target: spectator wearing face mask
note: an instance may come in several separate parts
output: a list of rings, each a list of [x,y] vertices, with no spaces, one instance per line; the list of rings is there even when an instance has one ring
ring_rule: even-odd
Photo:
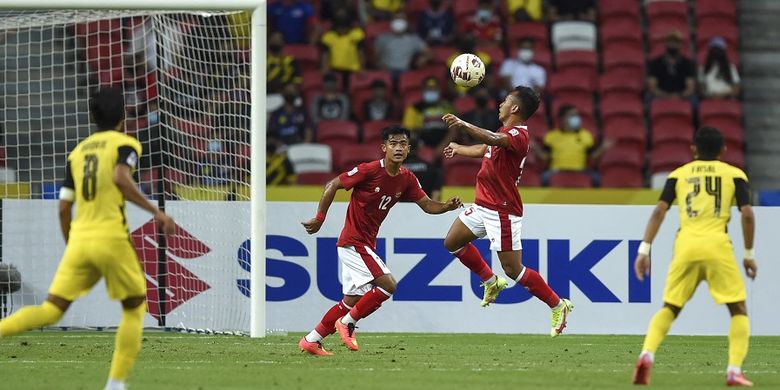
[[[567,21],[574,20],[595,23],[597,16],[595,0],[548,0],[548,19],[550,22]]]
[[[364,117],[369,121],[388,120],[393,118],[395,114],[395,107],[393,101],[388,96],[388,85],[382,80],[376,80],[371,83],[372,97],[364,103],[363,112],[364,110]]]
[[[451,104],[441,97],[441,89],[438,80],[434,77],[430,77],[424,80],[424,87],[422,93],[422,101],[414,105],[407,107],[402,120],[403,126],[414,132],[423,145],[435,149],[436,156],[440,156],[444,149],[457,136],[457,131],[453,129],[449,129],[441,119],[444,114],[453,112]]]
[[[378,67],[391,72],[395,78],[402,72],[410,70],[414,62],[414,67],[419,67],[425,64],[429,58],[428,48],[425,42],[416,34],[407,31],[408,25],[407,21],[404,15],[400,14],[391,21],[391,32],[382,34],[378,36],[374,44],[374,50],[376,57],[376,62]]]
[[[450,43],[453,38],[454,24],[453,15],[448,6],[443,0],[430,0],[428,9],[421,14],[418,19],[418,27],[417,31],[419,36],[423,38],[428,44],[435,45],[441,45]]]
[[[269,36],[267,59],[267,94],[279,94],[285,85],[289,83],[295,83],[297,84],[301,82],[301,78],[298,66],[294,57],[281,53],[285,43],[283,34],[279,32],[274,32]]]
[[[700,66],[698,73],[701,90],[701,97],[709,99],[738,98],[740,91],[740,78],[736,66],[729,61],[727,53],[727,42],[721,37],[714,37],[710,40],[709,47],[704,66]]]
[[[652,60],[649,65],[647,87],[651,98],[661,98],[674,97],[688,99],[695,98],[695,83],[696,71],[694,63],[681,53],[682,37],[679,32],[675,31],[669,33],[666,39],[666,52],[662,55]]]
[[[332,30],[325,32],[321,39],[321,44],[323,49],[322,62],[322,72],[337,71],[350,73],[360,71],[365,67],[364,44],[365,35],[362,29],[358,27],[354,27],[347,10],[341,9],[334,17]]]
[[[492,0],[480,0],[476,11],[472,19],[467,22],[465,26],[465,31],[471,32],[475,37],[478,44],[489,44],[494,45],[501,42],[502,36],[502,29],[500,20],[495,13],[495,9]]]
[[[534,42],[530,39],[522,39],[519,43],[515,58],[507,58],[502,64],[499,74],[503,81],[503,87],[505,91],[510,91],[519,85],[532,87],[538,91],[542,91],[545,87],[546,83],[546,70],[541,66],[533,62],[534,54],[533,46]]]
[[[268,127],[268,136],[277,139],[283,144],[288,145],[304,142],[308,143],[313,141],[313,132],[311,129],[306,111],[297,104],[300,97],[297,86],[293,84],[288,84],[283,91],[284,104],[270,115]]]
[[[321,120],[343,120],[348,119],[350,110],[349,107],[349,99],[344,93],[340,92],[337,75],[333,73],[328,73],[323,78],[323,93],[315,98],[312,102],[311,109],[311,116],[312,122],[315,126]]]
[[[551,176],[556,173],[562,171],[587,172],[592,175],[594,186],[598,185],[599,179],[597,172],[588,170],[588,162],[589,158],[597,159],[608,149],[614,145],[614,141],[606,138],[600,146],[596,147],[594,138],[588,129],[583,128],[581,118],[576,108],[570,105],[562,105],[558,112],[559,128],[553,129],[545,135],[542,148],[532,141],[531,148],[539,158],[549,162],[549,169],[542,176],[543,185],[547,185]]]
[[[467,122],[474,124],[476,126],[493,131],[499,129],[502,125],[498,118],[498,113],[496,109],[490,107],[493,100],[488,89],[483,86],[477,89],[473,94],[474,100],[475,98],[476,107],[470,111],[464,114],[462,118]],[[462,140],[466,143],[474,143],[470,140]]]

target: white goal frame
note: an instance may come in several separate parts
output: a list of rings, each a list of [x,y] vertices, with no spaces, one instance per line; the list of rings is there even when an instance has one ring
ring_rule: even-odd
[[[251,228],[250,232],[251,248],[250,337],[266,337],[265,278],[266,226],[267,214],[265,173],[266,163],[266,113],[265,109],[266,93],[267,9],[265,0],[107,0],[3,0],[0,4],[0,9],[33,10],[80,9],[148,10],[239,11],[252,10],[251,27],[251,98],[250,139],[251,155],[250,176]]]

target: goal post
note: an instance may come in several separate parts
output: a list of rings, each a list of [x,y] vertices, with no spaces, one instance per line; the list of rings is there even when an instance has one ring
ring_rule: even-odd
[[[251,263],[249,295],[250,302],[248,331],[251,337],[264,337],[266,332],[265,288],[266,219],[267,214],[265,173],[266,169],[266,111],[265,107],[266,85],[266,62],[267,12],[265,0],[113,0],[35,0],[7,0],[0,3],[0,11],[19,11],[23,12],[64,11],[83,12],[87,10],[108,11],[126,11],[130,12],[147,11],[155,13],[177,12],[202,13],[238,11],[251,11],[249,69],[249,94],[251,101],[249,112],[249,141],[248,150],[250,155],[248,167],[249,193],[249,257]],[[61,154],[61,146],[52,144],[50,148]],[[45,99],[39,99],[41,107],[45,112]],[[226,91],[230,92],[228,87],[219,87]],[[5,214],[0,214],[0,218],[5,218]]]

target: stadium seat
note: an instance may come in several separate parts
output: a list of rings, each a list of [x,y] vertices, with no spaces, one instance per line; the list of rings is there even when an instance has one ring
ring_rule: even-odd
[[[539,142],[541,143],[545,135],[549,130],[550,127],[545,116],[537,114],[535,114],[526,122],[530,135]]]
[[[606,24],[602,22],[599,27],[599,37],[603,50],[612,45],[620,43],[626,46],[632,46],[642,50],[643,46],[643,40],[642,31],[637,20],[629,19],[618,19]]]
[[[0,145],[0,165],[1,167],[5,167],[6,165],[6,150],[4,146],[2,145]]]
[[[350,99],[350,104],[352,111],[353,115],[358,122],[362,122],[366,120],[364,110],[364,106],[367,101],[371,100],[373,92],[369,88],[369,90],[362,89],[351,94]],[[388,90],[392,89],[389,85]]]
[[[297,184],[302,185],[323,185],[329,181],[337,176],[337,174],[332,172],[310,172],[306,173],[297,173]]]
[[[605,139],[612,139],[618,143],[613,147],[625,148],[640,156],[644,156],[647,142],[647,134],[644,125],[644,121],[642,117],[630,116],[621,116],[611,116],[609,121],[602,122],[602,134]]]
[[[603,73],[610,73],[619,71],[626,75],[627,79],[644,80],[645,72],[645,54],[643,49],[635,47],[624,47],[617,45],[618,46],[605,48],[602,54]]]
[[[740,66],[740,57],[737,53],[737,48],[732,45],[727,47],[727,55],[731,63],[738,67]],[[708,46],[699,46],[697,53],[696,60],[697,64],[702,65],[706,64],[706,58],[708,51]]]
[[[676,119],[680,122],[692,125],[693,121],[692,107],[689,101],[675,98],[669,99],[656,99],[651,103],[650,112],[650,116],[651,122],[654,127],[660,124],[660,122],[670,118]]]
[[[528,170],[524,169],[520,179],[519,185],[522,187],[542,187],[541,177],[540,173],[536,170]]]
[[[637,99],[641,98],[644,87],[644,80],[640,78],[630,78],[630,74],[618,70],[605,73],[600,76],[598,89],[601,100],[608,100],[615,101]],[[602,102],[602,109],[605,107]]]
[[[693,155],[690,147],[691,143],[690,140],[687,144],[679,143],[671,143],[663,144],[653,148],[650,155],[650,163],[649,167],[651,173],[666,172],[670,172],[682,165],[692,161]]]
[[[365,35],[365,39],[368,45],[372,46],[375,39],[381,34],[391,32],[390,21],[374,21],[366,24],[364,30]]]
[[[617,19],[623,20],[627,19],[639,24],[640,15],[638,2],[621,0],[599,0],[598,3],[599,23],[602,25],[613,23]]]
[[[188,184],[189,180],[188,179],[188,174],[180,169],[174,168],[166,168],[164,171],[164,178],[166,185],[170,186],[172,184]]]
[[[702,22],[708,19],[713,18],[721,19],[721,21],[730,21],[732,24],[737,22],[736,2],[727,0],[697,0],[695,3],[695,14],[697,23]]]
[[[580,73],[573,69],[566,70],[568,71],[557,72],[550,75],[547,85],[548,93],[555,97],[561,95],[577,94],[588,97],[592,97],[592,95],[595,91],[595,86],[591,79],[584,77],[582,73]]]
[[[305,91],[314,90],[321,90],[323,83],[323,73],[319,70],[309,70],[301,73],[301,90]]]
[[[358,127],[354,122],[342,120],[321,120],[316,127],[316,136],[317,142],[327,144],[333,146],[335,145],[354,144],[358,143],[358,136],[359,134]]]
[[[140,130],[148,128],[148,121],[146,117],[141,117],[137,118],[126,118],[125,123],[124,129],[127,134],[134,135]]]
[[[372,82],[375,80],[383,80],[391,91],[392,89],[393,83],[391,75],[385,71],[363,71],[361,72],[350,74],[349,83],[350,93],[352,94],[360,90],[370,90]]]
[[[321,68],[320,51],[317,46],[305,44],[288,44],[283,47],[283,53],[291,56],[295,58],[301,72],[314,70],[318,70]]]
[[[646,9],[646,13],[649,21],[661,19],[678,19],[688,23],[688,6],[687,1],[681,0],[651,0],[647,2]]]
[[[350,170],[351,169],[362,163],[374,161],[380,159],[382,156],[381,148],[377,145],[374,144],[370,145],[358,145],[350,146],[349,150],[347,150],[339,154],[337,160],[338,162],[336,170],[341,172]]]
[[[457,186],[474,186],[476,183],[476,177],[481,167],[482,160],[458,156],[457,156],[455,157],[443,160],[444,180],[444,185]]]
[[[552,24],[552,45],[555,51],[570,50],[588,50],[595,51],[597,43],[596,36],[596,28],[592,23],[577,21],[565,21]]]
[[[599,160],[598,165],[599,169],[602,170],[614,167],[626,167],[639,170],[645,165],[644,156],[640,155],[630,148],[620,147],[616,146],[606,150]]]
[[[429,77],[436,77],[428,70],[414,70],[410,71],[404,72],[399,76],[398,83],[398,93],[402,95],[410,91],[414,90],[418,91],[422,89],[424,80]]]
[[[382,135],[381,133],[384,128],[392,125],[396,122],[390,121],[370,121],[363,123],[363,131],[362,144],[373,144],[382,143]]]
[[[111,69],[99,71],[98,76],[99,84],[102,86],[120,86],[124,81],[124,74],[122,69],[123,68],[120,67]]]
[[[602,124],[608,123],[616,117],[631,117],[642,123],[644,116],[642,100],[637,96],[630,97],[617,95],[619,96],[607,96],[601,99],[601,118]]]
[[[76,33],[78,37],[85,37],[89,35],[102,33],[105,34],[111,34],[115,32],[120,32],[122,27],[122,18],[115,18],[113,19],[107,19],[91,22],[76,24]]]
[[[461,116],[468,112],[472,110],[476,107],[476,103],[473,97],[468,95],[464,95],[455,99],[453,103],[453,107],[455,114]]]
[[[486,45],[484,44],[480,46],[478,50],[483,52],[487,54],[490,58],[490,64],[488,68],[498,66],[506,59],[506,55],[503,48],[499,44],[491,45]]]
[[[708,19],[697,23],[696,34],[696,40],[698,47],[708,47],[710,39],[714,37],[721,37],[726,40],[729,47],[737,47],[739,43],[739,38],[738,29],[736,23],[723,23],[723,21],[715,19]]]
[[[458,52],[456,48],[452,46],[430,46],[429,50],[431,54],[431,61],[435,64],[446,65],[448,59],[454,54]]]
[[[551,176],[548,183],[550,187],[571,188],[591,188],[593,184],[591,174],[586,172],[573,172],[564,171],[555,173]]]
[[[332,154],[329,146],[322,144],[296,144],[290,146],[287,151],[287,155],[290,162],[293,166],[296,173],[323,172],[331,172],[332,168]]]
[[[549,45],[549,35],[547,27],[544,23],[532,22],[515,22],[510,24],[509,24],[506,30],[507,40],[511,44],[517,45],[516,44],[518,40],[528,38],[533,39],[534,41],[543,45]]]
[[[727,163],[737,167],[743,169],[745,165],[745,158],[743,150],[740,148],[733,147],[735,148],[727,148],[725,152],[721,157],[721,160]]]
[[[402,107],[405,108],[414,105],[418,103],[422,100],[422,91],[417,90],[409,91],[402,96]]]
[[[641,188],[645,186],[645,181],[641,169],[630,167],[615,166],[600,171],[600,183],[602,188]]]
[[[478,4],[478,0],[461,0],[453,2],[452,10],[453,14],[455,20],[459,20],[465,17],[470,17],[476,12]]]
[[[740,102],[735,100],[719,99],[708,99],[702,101],[700,105],[700,113],[699,113],[701,122],[707,122],[718,119],[725,120],[730,120],[735,125],[741,124],[742,110]]]
[[[597,73],[598,63],[597,53],[595,51],[585,50],[565,50],[563,51],[558,51],[555,56],[556,68],[558,72],[564,72],[569,70],[573,70],[584,75],[588,75],[590,80],[594,79]]]
[[[651,138],[652,147],[654,148],[661,144],[670,143],[679,143],[687,145],[690,145],[692,142],[695,129],[694,129],[692,124],[677,117],[671,118],[664,118],[655,123],[652,125]]]

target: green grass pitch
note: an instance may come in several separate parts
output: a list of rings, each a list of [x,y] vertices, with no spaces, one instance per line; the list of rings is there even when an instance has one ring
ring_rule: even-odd
[[[376,389],[460,389],[480,388],[503,389],[629,389],[632,370],[642,340],[641,336],[599,336],[565,335],[555,339],[533,335],[461,334],[381,334],[363,333],[359,335],[361,351],[352,353],[342,346],[337,337],[330,336],[324,345],[336,355],[329,357],[312,357],[297,350],[298,334],[257,339],[228,336],[183,335],[166,333],[147,333],[141,354],[129,382],[131,389],[335,389],[353,388]],[[101,389],[108,373],[114,334],[101,332],[31,332],[19,337],[0,340],[0,389]],[[659,350],[651,387],[662,389],[708,389],[725,387],[723,373],[727,354],[726,337],[692,337],[670,336]],[[780,389],[780,337],[753,337],[745,368],[747,375],[759,388]]]

